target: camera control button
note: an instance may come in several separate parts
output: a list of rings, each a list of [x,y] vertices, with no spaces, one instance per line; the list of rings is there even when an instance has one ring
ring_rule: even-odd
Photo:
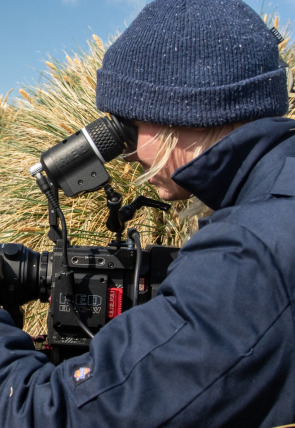
[[[5,244],[4,249],[4,254],[7,259],[12,260],[16,260],[20,252],[20,248],[19,245],[11,243],[7,243],[9,244]]]

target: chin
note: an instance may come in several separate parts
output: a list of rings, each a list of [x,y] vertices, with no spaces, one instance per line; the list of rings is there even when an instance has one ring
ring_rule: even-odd
[[[183,189],[178,190],[180,191],[174,192],[170,192],[166,190],[160,189],[158,189],[158,193],[161,199],[162,199],[165,201],[173,201],[186,200],[190,198],[191,194]]]

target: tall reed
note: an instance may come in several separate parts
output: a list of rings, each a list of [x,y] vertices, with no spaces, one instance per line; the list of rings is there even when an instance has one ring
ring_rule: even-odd
[[[23,86],[16,101],[8,110],[1,109],[1,137],[2,153],[0,160],[1,181],[0,186],[0,213],[1,219],[0,242],[20,242],[37,251],[50,250],[53,244],[47,236],[48,224],[47,201],[28,173],[28,168],[38,162],[43,151],[72,134],[101,115],[97,110],[95,104],[95,91],[96,71],[101,65],[105,49],[99,38],[95,34],[92,40],[88,41],[89,52],[79,51],[70,56],[66,55],[65,63],[61,63],[52,58],[47,59],[44,74],[45,82],[39,86]],[[105,193],[101,190],[74,199],[66,198],[60,191],[60,203],[66,218],[70,238],[72,244],[106,246],[113,236],[106,227],[108,212]],[[169,214],[163,213],[151,208],[143,208],[134,218],[132,225],[140,230],[143,243],[162,243],[179,245],[181,238],[181,228],[176,213],[184,204],[180,202],[174,206]],[[132,185],[133,180],[140,172],[140,166],[127,164],[119,157],[107,165],[114,189],[123,195],[123,204],[128,204],[139,194],[158,199],[157,192],[148,184],[138,187]],[[44,320],[40,322],[34,313],[47,312],[37,302],[26,306],[26,328],[33,334],[44,327]]]

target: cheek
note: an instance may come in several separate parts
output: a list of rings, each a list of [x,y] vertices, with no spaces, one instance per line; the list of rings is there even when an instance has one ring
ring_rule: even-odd
[[[138,159],[146,164],[151,165],[154,161],[156,157],[158,149],[158,144],[157,140],[151,140],[151,138],[139,138],[138,140],[137,153]]]

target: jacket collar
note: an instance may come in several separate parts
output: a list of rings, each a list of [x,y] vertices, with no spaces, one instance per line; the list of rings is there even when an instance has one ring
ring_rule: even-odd
[[[295,120],[284,118],[265,118],[254,121],[242,126],[228,135],[206,151],[201,155],[187,164],[175,171],[172,177],[176,183],[197,197],[207,205],[214,210],[228,206],[233,205],[239,193],[249,174],[258,161],[272,148],[278,144],[282,138],[295,129]]]

